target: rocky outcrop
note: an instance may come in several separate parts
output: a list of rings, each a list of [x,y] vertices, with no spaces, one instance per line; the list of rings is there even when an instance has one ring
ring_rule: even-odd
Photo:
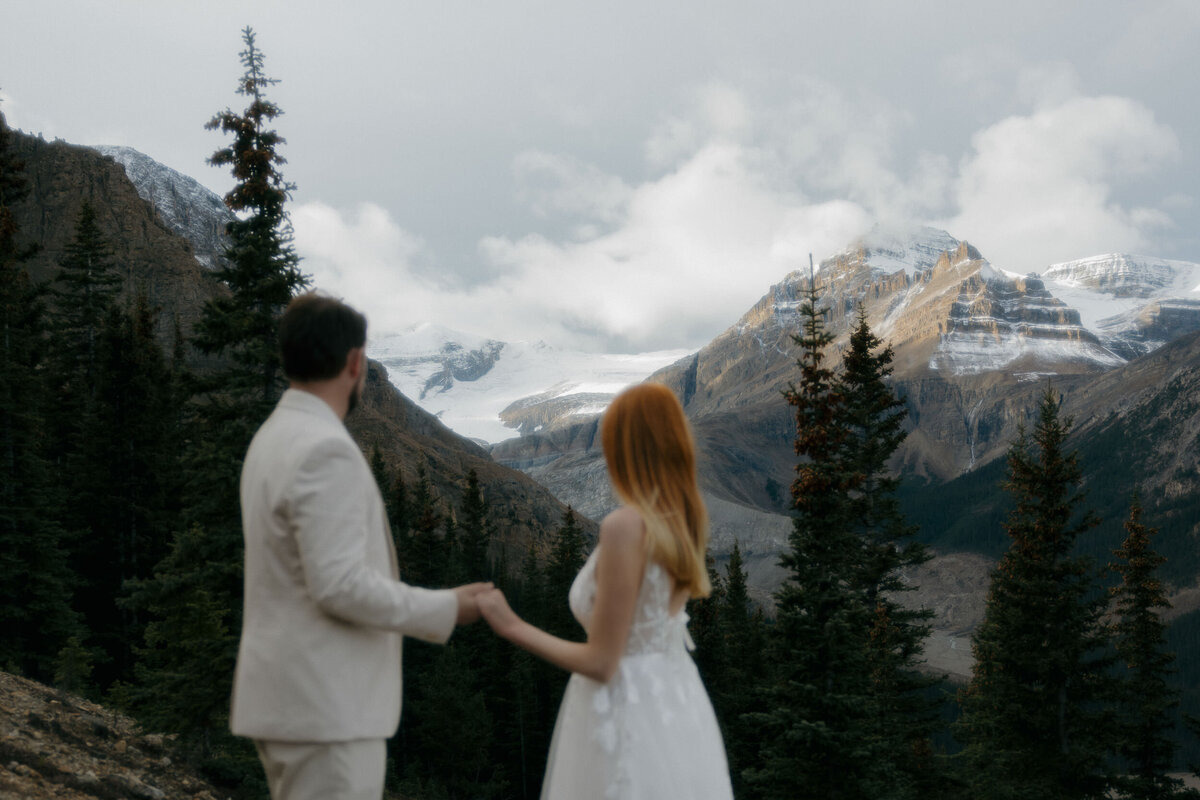
[[[51,143],[19,133],[13,136],[15,154],[25,162],[25,176],[31,193],[13,207],[21,242],[37,244],[39,250],[25,265],[36,281],[47,281],[57,276],[66,245],[73,239],[81,205],[87,200],[95,212],[97,225],[116,254],[115,261],[127,294],[143,287],[152,303],[160,308],[159,333],[164,343],[170,342],[176,318],[186,333],[198,321],[203,304],[221,290],[217,282],[197,258],[197,251],[191,241],[178,235],[140,194],[121,165],[93,149],[57,141]]]
[[[172,799],[217,800],[226,796],[180,761],[171,737],[142,730],[132,719],[81,698],[8,673],[0,672],[0,800],[165,800]]]
[[[235,218],[221,198],[194,179],[169,168],[133,148],[117,146],[96,146],[95,150],[121,164],[139,194],[171,230],[191,243],[197,260],[207,268],[216,268],[223,259],[229,243],[226,226]]]

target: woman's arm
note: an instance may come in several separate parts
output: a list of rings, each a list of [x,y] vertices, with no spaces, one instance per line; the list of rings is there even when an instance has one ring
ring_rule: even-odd
[[[480,611],[497,634],[539,657],[566,670],[606,683],[615,672],[625,647],[631,625],[645,565],[644,530],[640,516],[633,509],[622,508],[606,517],[601,526],[596,567],[596,594],[587,642],[580,643],[560,639],[524,621],[513,612],[499,590],[481,593],[478,599]]]

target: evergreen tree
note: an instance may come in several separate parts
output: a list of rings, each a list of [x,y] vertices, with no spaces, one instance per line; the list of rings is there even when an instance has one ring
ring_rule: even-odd
[[[899,595],[915,588],[902,579],[903,572],[926,562],[930,557],[926,547],[914,539],[916,528],[905,523],[897,495],[900,478],[889,470],[888,462],[907,435],[902,426],[907,412],[889,384],[894,353],[871,330],[861,303],[843,360],[844,369],[838,380],[848,429],[844,447],[847,467],[854,475],[854,485],[847,498],[852,525],[861,541],[861,585],[872,616],[868,646],[869,692],[873,723],[874,779],[880,782],[874,796],[897,798],[927,797],[937,779],[932,758],[931,736],[940,723],[936,704],[929,697],[929,691],[938,681],[918,672],[932,611],[907,608],[897,600]]]
[[[1071,421],[1059,418],[1059,403],[1049,388],[1043,396],[1032,440],[1023,429],[1008,454],[1008,479],[1004,486],[1016,503],[1005,526],[1012,542],[992,575],[984,619],[972,639],[975,664],[971,681],[961,696],[962,714],[957,734],[964,743],[967,777],[972,795],[982,800],[1028,798],[1103,798],[1106,787],[1104,769],[1111,727],[1101,705],[1107,698],[1105,638],[1101,617],[1106,602],[1089,561],[1072,554],[1078,538],[1096,526],[1092,513],[1081,513],[1080,470],[1075,453],[1064,447]]]
[[[459,544],[461,569],[454,582],[462,583],[487,579],[491,572],[489,556],[492,535],[490,522],[488,518],[488,506],[484,498],[476,471],[472,468],[468,471],[466,491],[463,498],[460,517]]]
[[[441,532],[445,520],[424,465],[419,465],[417,471],[417,482],[411,499],[409,523],[398,550],[402,579],[408,583],[421,586],[440,586],[449,555],[443,548],[444,538]]]
[[[689,600],[687,605],[689,620],[688,629],[695,645],[693,656],[699,672],[708,690],[723,731],[727,729],[728,717],[719,700],[719,691],[728,683],[724,617],[723,606],[725,598],[725,582],[716,569],[715,560],[710,552],[705,558],[711,587],[709,597]]]
[[[41,376],[48,333],[42,290],[34,286],[20,262],[32,250],[20,247],[13,206],[29,193],[21,162],[12,151],[11,137],[4,115],[0,112],[0,631],[0,668],[51,680],[58,653],[79,630],[77,618],[70,606],[73,583],[68,565],[59,513],[63,505],[62,492],[45,452],[47,391]]]
[[[1166,625],[1159,613],[1172,607],[1156,572],[1166,559],[1153,550],[1152,539],[1158,531],[1143,524],[1141,501],[1135,494],[1125,526],[1127,536],[1121,548],[1113,552],[1118,560],[1109,566],[1121,576],[1121,583],[1110,591],[1115,601],[1114,645],[1118,658],[1126,670],[1120,686],[1117,727],[1119,743],[1118,753],[1128,773],[1117,778],[1116,787],[1120,796],[1140,800],[1163,800],[1183,796],[1182,781],[1167,774],[1173,765],[1176,743],[1171,734],[1174,727],[1172,712],[1179,704],[1179,691],[1169,684],[1174,674],[1175,654],[1166,648]]]
[[[506,763],[515,763],[513,782],[523,800],[532,800],[540,795],[557,703],[546,686],[544,676],[548,673],[547,664],[523,649],[509,647],[501,651],[509,654],[511,665],[508,684],[515,706],[510,735],[502,740],[511,743]],[[544,627],[550,600],[539,558],[539,543],[535,537],[530,539],[522,562],[518,580],[511,595],[514,610],[533,625]]]
[[[845,451],[850,432],[846,423],[846,399],[826,360],[826,350],[832,339],[825,326],[815,283],[810,280],[807,297],[801,309],[803,332],[793,338],[799,349],[800,384],[790,384],[785,396],[795,411],[796,428],[795,453],[800,457],[792,487],[794,522],[787,549],[779,561],[789,574],[776,593],[777,615],[769,655],[772,672],[760,706],[769,709],[748,715],[748,722],[759,729],[761,750],[743,775],[751,792],[764,798],[869,798],[867,775],[875,755],[866,749],[869,713],[865,631],[869,630],[871,617],[861,589],[861,544],[847,497],[856,484],[855,472],[848,466]]]
[[[84,619],[97,665],[96,676],[103,687],[118,676],[128,678],[135,633],[123,623],[116,604],[123,578],[133,577],[123,566],[127,541],[118,521],[132,510],[128,493],[145,488],[124,483],[134,477],[120,472],[129,459],[123,458],[138,434],[123,427],[148,421],[137,414],[111,413],[147,399],[137,391],[148,389],[155,398],[170,388],[157,373],[150,384],[126,385],[124,381],[134,379],[127,367],[144,354],[133,341],[121,340],[119,330],[125,315],[116,301],[121,285],[112,249],[100,229],[93,207],[85,201],[79,212],[72,241],[67,246],[50,293],[56,302],[46,373],[50,386],[53,413],[48,415],[48,440],[59,479],[71,500],[60,513],[64,525],[71,533],[69,544],[70,561],[78,580],[76,601]],[[142,437],[135,443],[157,452],[158,429],[148,438]],[[136,476],[155,482],[172,471],[157,463],[160,473]],[[153,352],[160,352],[151,330],[147,332]]]
[[[238,771],[248,750],[244,743],[232,744],[225,722],[240,625],[243,547],[237,490],[241,463],[253,433],[277,401],[283,385],[275,339],[278,321],[289,300],[306,285],[293,248],[285,204],[293,187],[280,174],[282,137],[269,126],[283,112],[264,94],[276,81],[268,77],[251,28],[243,31],[242,76],[236,92],[249,100],[242,114],[227,109],[215,115],[207,127],[232,135],[234,142],[212,154],[210,164],[230,167],[236,183],[224,200],[237,217],[227,226],[231,243],[216,274],[226,290],[205,304],[192,343],[210,359],[210,367],[194,380],[184,450],[182,527],[152,580],[135,583],[134,607],[150,610],[157,617],[147,631],[147,649],[140,668],[142,711],[212,753],[227,753]],[[150,644],[160,630],[210,637],[163,652]],[[245,775],[257,780],[258,770],[251,759]],[[172,690],[181,681],[187,685],[185,691]]]
[[[72,474],[82,524],[90,533],[74,548],[80,583],[79,600],[94,642],[107,656],[95,672],[102,689],[117,679],[131,681],[134,649],[142,642],[144,615],[117,600],[124,595],[126,581],[148,579],[167,551],[172,523],[178,513],[176,476],[179,433],[177,376],[155,337],[157,311],[151,306],[143,288],[138,290],[128,306],[111,306],[96,345],[96,393],[91,414],[92,430],[82,441]]]
[[[586,542],[573,510],[569,506],[564,513],[562,522],[556,532],[545,571],[545,590],[547,601],[544,623],[545,630],[558,637],[578,641],[583,637],[583,629],[573,615],[568,604],[568,597],[571,586],[586,560]]]
[[[266,89],[279,82],[265,75],[263,52],[257,48],[254,31],[248,27],[243,32],[244,49],[240,55],[245,71],[236,91],[249,99],[249,104],[241,114],[227,109],[214,116],[207,126],[233,136],[233,143],[215,152],[208,161],[214,166],[230,166],[237,184],[224,198],[227,206],[238,216],[227,226],[231,243],[225,254],[227,261],[215,274],[230,289],[229,294],[207,302],[194,342],[203,353],[224,356],[234,366],[220,373],[217,389],[253,399],[258,412],[250,422],[256,424],[268,413],[280,393],[281,375],[275,338],[278,320],[289,300],[309,283],[299,268],[285,205],[295,187],[283,178],[280,168],[286,161],[278,151],[286,140],[270,126],[283,111],[265,96]]]
[[[55,361],[55,380],[59,384],[57,402],[68,409],[76,421],[89,413],[96,394],[98,339],[109,310],[114,304],[121,287],[121,278],[116,272],[113,250],[99,228],[93,207],[85,200],[78,215],[73,239],[66,247],[52,294],[56,302]],[[77,450],[80,433],[77,428],[67,450]]]
[[[754,764],[759,733],[747,721],[746,715],[754,711],[761,688],[764,658],[765,634],[762,611],[754,606],[748,595],[747,578],[739,543],[735,541],[723,580],[718,612],[722,637],[723,669],[719,683],[707,683],[722,727],[727,749],[732,783],[736,794],[740,793],[743,770]],[[701,645],[697,641],[697,656]]]
[[[411,522],[410,517],[410,505],[407,488],[401,470],[397,469],[394,477],[387,486],[387,491],[384,496],[385,506],[398,553],[402,551]]]

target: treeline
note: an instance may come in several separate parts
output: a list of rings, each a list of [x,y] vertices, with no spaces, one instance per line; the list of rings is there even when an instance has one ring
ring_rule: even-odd
[[[983,544],[999,555],[982,624],[973,638],[974,675],[957,694],[920,669],[932,614],[915,607],[905,576],[930,557],[900,503],[901,488],[886,464],[903,439],[904,406],[891,391],[892,354],[859,314],[840,366],[827,362],[831,339],[811,280],[797,343],[797,377],[785,395],[795,414],[797,467],[790,491],[794,526],[780,564],[788,571],[769,619],[749,601],[740,553],[736,547],[710,598],[689,606],[697,658],[724,731],[735,789],[741,798],[1163,798],[1187,795],[1167,773],[1178,759],[1172,713],[1182,694],[1172,651],[1200,637],[1194,620],[1166,633],[1161,558],[1136,498],[1124,498],[1122,542],[1099,552],[1093,544],[1098,519],[1085,509],[1078,458],[1064,446],[1069,424],[1049,390],[1032,425],[1011,448],[991,516],[973,521]],[[217,276],[229,291],[206,304],[195,331],[177,331],[168,350],[155,339],[156,313],[136,286],[120,291],[116,258],[84,205],[56,281],[35,286],[21,265],[31,254],[10,211],[28,190],[0,117],[0,666],[126,708],[150,728],[176,734],[181,750],[236,793],[261,797],[263,779],[251,746],[227,734],[229,690],[240,624],[242,548],[237,486],[242,454],[283,390],[273,331],[286,302],[308,284],[292,246],[285,208],[292,186],[284,179],[262,54],[247,29],[239,90],[248,106],[218,113],[210,124],[233,139],[210,160],[233,171],[231,246]],[[390,748],[388,786],[418,798],[532,798],[537,796],[566,675],[501,642],[479,625],[458,631],[445,647],[406,643],[404,721]],[[437,497],[427,473],[406,471],[376,452],[371,457],[407,581],[444,586],[488,576],[502,587],[523,617],[567,639],[584,635],[567,608],[567,594],[589,546],[572,513],[519,552],[505,552],[477,478],[470,474],[459,498]],[[208,357],[205,372],[188,369],[191,349]]]

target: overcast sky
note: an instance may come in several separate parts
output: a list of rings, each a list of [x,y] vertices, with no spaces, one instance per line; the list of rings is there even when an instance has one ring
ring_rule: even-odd
[[[1120,251],[1200,262],[1200,2],[1117,2],[914,2],[492,1],[381,2],[40,0],[7,4],[0,14],[0,105],[13,127],[76,143],[130,145],[224,194],[232,178],[204,162],[226,140],[202,126],[218,109],[245,107],[236,89],[241,27],[253,26],[270,75],[281,80],[269,95],[286,111],[276,127],[287,138],[285,175],[298,186],[291,209],[303,264],[317,284],[367,311],[375,336],[425,320],[503,340],[540,339],[563,346],[616,351],[698,347],[730,325],[786,273],[837,251],[873,225],[932,224],[974,244],[999,268],[1026,273],[1059,261]]]

